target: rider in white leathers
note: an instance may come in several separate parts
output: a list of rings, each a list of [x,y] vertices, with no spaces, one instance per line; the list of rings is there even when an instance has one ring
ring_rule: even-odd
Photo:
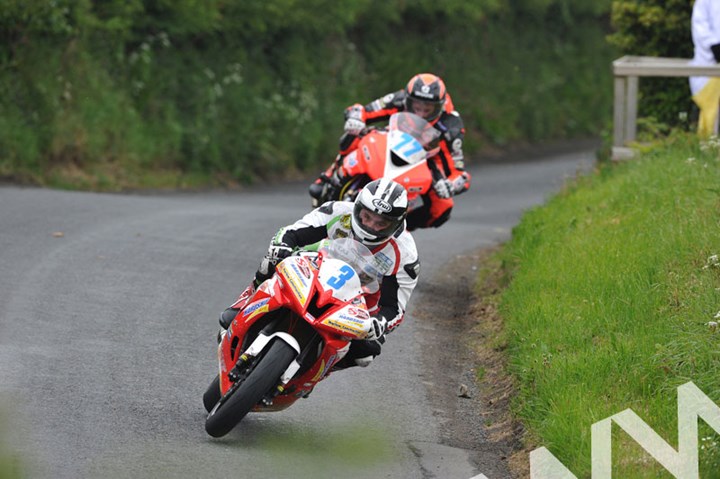
[[[268,251],[256,273],[255,280],[241,296],[239,301],[221,315],[220,324],[226,329],[238,310],[243,307],[242,297],[249,298],[259,284],[271,277],[278,262],[287,257],[297,248],[313,244],[327,238],[334,239],[350,237],[363,243],[387,269],[387,274],[383,277],[379,294],[367,298],[369,311],[373,318],[373,327],[367,340],[352,341],[349,352],[335,368],[340,369],[356,365],[367,366],[380,352],[386,333],[394,330],[402,322],[409,299],[417,283],[419,268],[418,254],[413,236],[405,229],[405,220],[407,213],[407,194],[404,188],[392,180],[382,178],[366,184],[354,202],[337,201],[325,203],[294,223],[280,229],[271,241]]]

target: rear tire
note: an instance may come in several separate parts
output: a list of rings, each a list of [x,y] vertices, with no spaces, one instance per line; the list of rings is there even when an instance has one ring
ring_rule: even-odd
[[[297,356],[297,351],[281,339],[273,342],[265,354],[257,361],[248,375],[224,402],[214,407],[207,417],[205,427],[208,434],[214,437],[220,437],[225,435],[237,425],[247,414],[278,382],[282,374]]]
[[[215,405],[219,401],[221,397],[219,380],[219,376],[216,376],[206,390],[203,396],[203,403],[205,408],[207,412],[210,412]]]
[[[341,201],[355,201],[360,190],[369,182],[369,178],[364,175],[351,178],[342,185],[338,191],[337,197],[334,199]]]

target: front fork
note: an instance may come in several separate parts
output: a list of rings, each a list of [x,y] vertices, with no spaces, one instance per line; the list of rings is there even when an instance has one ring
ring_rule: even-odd
[[[316,354],[322,342],[322,337],[316,331],[302,349],[295,337],[285,332],[279,332],[269,333],[268,329],[272,329],[269,324],[239,357],[235,365],[228,373],[228,378],[233,384],[232,388],[239,384],[250,371],[255,359],[259,359],[262,352],[273,340],[280,340],[285,342],[293,348],[298,354],[296,358],[282,374],[278,383],[262,400],[264,406],[270,406],[274,398],[285,391],[285,387],[298,372],[312,354]],[[311,364],[315,362],[313,357]]]

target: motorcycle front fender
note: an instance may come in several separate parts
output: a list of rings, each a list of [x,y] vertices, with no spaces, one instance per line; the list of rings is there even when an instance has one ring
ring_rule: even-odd
[[[298,341],[290,334],[283,332],[276,332],[270,335],[260,334],[251,344],[246,350],[245,353],[249,356],[257,356],[267,345],[272,339],[277,338],[281,339],[294,349],[299,355],[301,351]]]

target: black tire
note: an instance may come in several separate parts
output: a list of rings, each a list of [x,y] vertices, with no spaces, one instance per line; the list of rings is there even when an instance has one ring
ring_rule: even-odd
[[[342,201],[354,201],[358,194],[360,189],[361,189],[369,182],[369,178],[364,175],[360,175],[362,176],[349,178],[338,190],[335,198],[332,199]],[[348,191],[352,185],[356,185],[357,189],[350,194]]]
[[[210,412],[215,405],[219,401],[221,397],[219,380],[219,376],[216,376],[206,390],[203,396],[203,403],[205,408],[207,412]]]
[[[253,369],[245,379],[223,402],[212,409],[207,417],[205,427],[208,434],[214,437],[220,437],[232,430],[263,397],[272,388],[277,384],[281,375],[288,367],[297,355],[296,350],[282,340],[275,340],[264,355],[255,364]]]

